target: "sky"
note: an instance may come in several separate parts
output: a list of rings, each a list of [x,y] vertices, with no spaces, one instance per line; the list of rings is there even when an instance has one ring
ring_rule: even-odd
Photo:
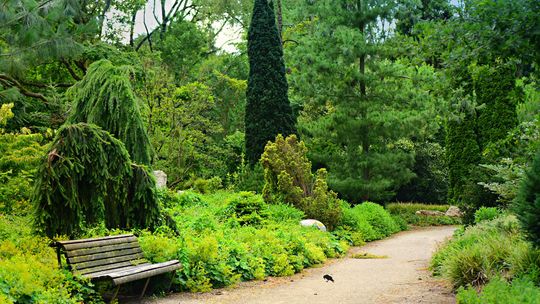
[[[234,52],[238,50],[233,45],[241,40],[242,28],[239,26],[232,27],[231,25],[226,25],[224,28],[216,38],[215,46],[227,52]],[[144,15],[142,9],[138,14],[136,20],[134,31],[134,37],[141,35],[145,35],[146,31],[144,25],[144,17],[146,17],[146,24],[150,32],[159,25],[152,13],[152,9],[155,3],[158,13],[161,9],[161,4],[157,1],[148,1],[146,7],[146,15]],[[123,29],[123,31],[126,44],[129,39],[129,29]],[[165,7],[167,11],[171,8],[173,1],[167,0]],[[108,18],[111,18],[116,12],[113,11],[108,14]],[[222,24],[216,23],[215,26],[217,28]]]

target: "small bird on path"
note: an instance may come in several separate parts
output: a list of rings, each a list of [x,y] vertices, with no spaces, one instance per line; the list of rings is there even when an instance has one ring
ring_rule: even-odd
[[[332,277],[333,276],[331,276],[327,274],[326,273],[323,277],[323,280],[324,278],[326,282],[330,281],[334,283],[334,281]]]

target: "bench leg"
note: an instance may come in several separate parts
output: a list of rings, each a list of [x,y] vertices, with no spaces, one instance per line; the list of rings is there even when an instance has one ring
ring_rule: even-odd
[[[146,280],[144,287],[140,296],[139,299],[140,300],[142,299],[144,295],[146,290],[149,283],[150,277]]]
[[[173,272],[173,276],[172,274],[170,282],[168,288],[168,290],[166,291],[170,292],[174,279],[175,272]]]
[[[113,302],[116,298],[118,294],[120,286],[117,286],[117,287],[114,293],[112,299],[111,297],[110,303],[114,303]]]

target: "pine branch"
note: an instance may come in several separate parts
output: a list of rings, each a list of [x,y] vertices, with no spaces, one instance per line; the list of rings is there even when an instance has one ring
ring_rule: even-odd
[[[13,86],[18,88],[21,94],[25,96],[34,98],[39,99],[47,103],[49,102],[47,98],[43,95],[42,94],[30,91],[23,86],[20,82],[8,75],[4,74],[0,74],[0,80],[2,80],[2,82],[8,86]]]
[[[52,86],[55,87],[59,87],[68,88],[74,85],[74,83],[50,83],[52,84],[38,83],[32,82],[20,81],[23,85],[28,86],[30,86],[40,88],[48,88]]]
[[[82,78],[76,74],[76,73],[71,66],[71,65],[67,60],[63,59],[61,61],[64,66],[65,66],[69,73],[75,80],[80,81]]]

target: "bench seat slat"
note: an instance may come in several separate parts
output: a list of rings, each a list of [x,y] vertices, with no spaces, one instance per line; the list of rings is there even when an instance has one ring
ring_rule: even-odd
[[[109,275],[112,279],[115,285],[118,285],[137,280],[150,277],[161,274],[173,271],[182,267],[179,261],[175,260],[156,264],[141,266],[140,265],[139,269],[127,270],[127,271]]]
[[[128,275],[132,274],[146,271],[159,268],[167,267],[173,265],[179,264],[179,261],[175,260],[153,264],[148,263],[134,266],[128,266],[120,268],[114,269],[93,273],[88,274],[83,277],[92,278],[106,277],[113,278],[117,278]]]
[[[137,261],[128,261],[112,264],[104,265],[96,267],[82,269],[78,270],[74,269],[73,272],[78,275],[83,275],[83,276],[91,273],[100,272],[119,268],[135,266],[139,264],[147,264],[149,263],[145,260],[139,260],[137,264],[134,263]]]
[[[65,251],[69,251],[79,249],[98,247],[110,245],[119,244],[129,242],[133,242],[138,241],[136,237],[132,235],[128,235],[121,238],[115,238],[103,240],[99,239],[85,242],[73,243],[63,244],[65,243],[59,242],[59,243],[64,249]]]
[[[128,265],[118,268],[110,269],[102,271],[95,272],[89,273],[82,275],[83,277],[93,279],[104,277],[111,273],[117,272],[121,272],[141,266],[146,265],[153,265],[149,263],[143,263],[145,264],[135,265]]]
[[[111,264],[115,264],[119,262],[129,261],[134,260],[142,259],[144,254],[140,253],[135,253],[137,254],[133,254],[122,256],[106,259],[94,260],[86,262],[71,264],[72,268],[79,270],[87,268],[92,268],[98,266],[106,265]]]
[[[83,249],[79,249],[67,251],[65,253],[68,258],[72,258],[72,257],[88,255],[92,254],[105,252],[124,249],[135,248],[140,247],[138,242],[136,240],[135,242],[131,242],[112,245],[97,247]]]
[[[56,243],[63,245],[79,243],[82,243],[95,241],[108,240],[114,239],[123,238],[134,236],[133,234],[124,234],[122,235],[115,235],[111,236],[94,238],[81,239],[73,240],[59,241]]]
[[[104,252],[103,253],[99,253],[88,255],[72,257],[73,258],[68,258],[68,262],[73,265],[84,262],[96,260],[107,259],[134,254],[141,253],[142,251],[140,247],[136,247],[138,248],[133,248],[121,250]]]

